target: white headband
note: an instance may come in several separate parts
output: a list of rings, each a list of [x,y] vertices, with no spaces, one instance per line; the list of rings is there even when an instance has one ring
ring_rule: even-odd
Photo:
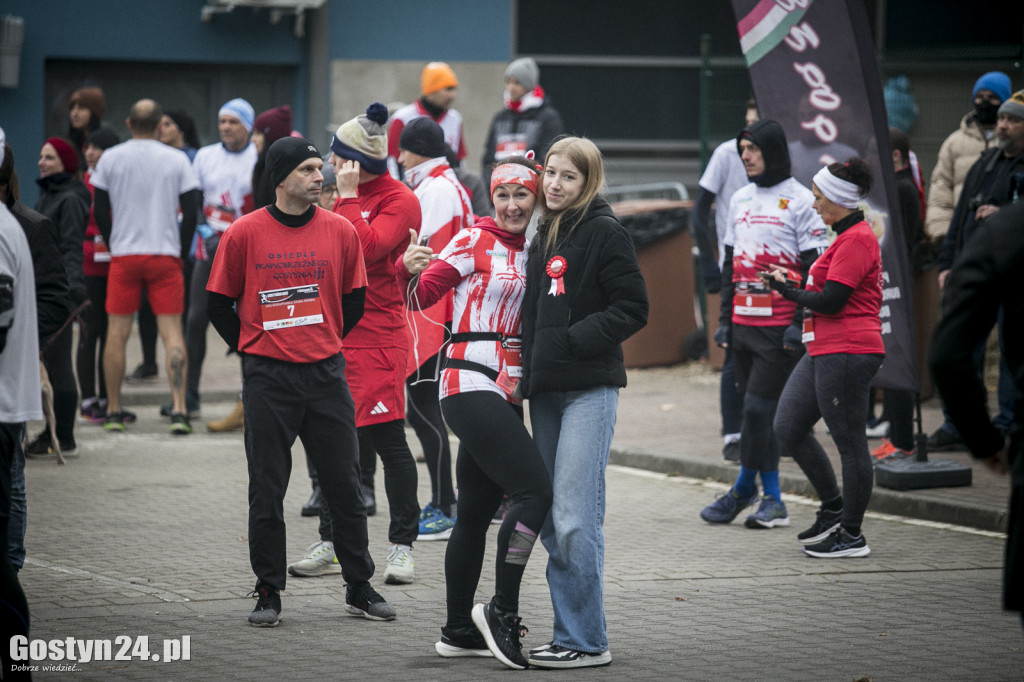
[[[854,183],[838,178],[829,171],[828,167],[823,167],[812,179],[813,183],[825,197],[837,205],[849,209],[856,209],[860,198],[860,188]]]

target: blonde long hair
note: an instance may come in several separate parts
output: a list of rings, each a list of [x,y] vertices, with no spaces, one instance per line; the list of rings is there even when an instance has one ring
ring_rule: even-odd
[[[551,253],[558,242],[560,232],[569,233],[581,222],[591,204],[605,186],[603,157],[597,146],[590,140],[584,137],[561,137],[553,143],[545,158],[545,171],[551,157],[557,155],[569,161],[584,176],[584,183],[581,193],[572,204],[559,211],[553,211],[547,207],[542,181],[540,196],[541,204],[545,214],[543,219],[547,224],[547,233],[544,243],[545,251]],[[563,225],[563,221],[569,224]]]

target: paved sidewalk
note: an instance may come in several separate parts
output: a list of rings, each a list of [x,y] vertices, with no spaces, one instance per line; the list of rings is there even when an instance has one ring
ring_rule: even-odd
[[[870,513],[864,524],[872,555],[860,560],[815,560],[802,555],[794,535],[812,523],[816,507],[811,499],[785,494],[792,526],[768,531],[749,531],[740,522],[716,527],[698,520],[699,510],[728,486],[710,479],[732,480],[736,468],[720,463],[717,408],[717,376],[697,366],[631,372],[620,406],[615,459],[648,469],[611,465],[607,478],[605,608],[614,663],[607,668],[546,673],[550,678],[646,682],[650,680],[1021,680],[1024,663],[1020,618],[999,609],[1004,536],[998,533]],[[317,679],[450,682],[509,679],[512,673],[492,659],[441,660],[432,650],[444,618],[444,541],[415,544],[416,582],[407,586],[382,585],[389,519],[386,503],[369,522],[371,552],[379,567],[374,585],[398,608],[398,620],[380,624],[345,615],[341,576],[289,580],[283,599],[283,622],[275,629],[251,628],[244,621],[254,604],[247,546],[247,471],[240,433],[209,434],[198,420],[195,435],[174,438],[155,409],[167,390],[156,383],[128,389],[126,402],[137,406],[140,419],[120,435],[86,424],[77,428],[78,454],[61,468],[52,457],[27,461],[29,503],[28,560],[20,576],[32,610],[32,638],[42,644],[110,642],[112,660],[34,661],[36,680],[67,679],[68,671],[42,670],[42,665],[73,667],[75,679],[200,680]],[[1006,492],[976,469],[977,487],[894,495],[907,510],[964,508],[966,499],[989,515],[998,513]],[[543,568],[547,557],[539,543],[524,576],[520,613],[529,629],[526,647],[550,640],[552,615]],[[289,557],[298,558],[316,537],[317,521],[298,514],[310,491],[304,459],[296,443],[291,484],[285,501]],[[221,418],[233,408],[238,380],[237,359],[223,357],[212,338],[204,384],[203,419]],[[494,530],[477,598],[486,601],[493,589]],[[429,480],[423,464],[418,467],[420,503],[429,495]],[[799,474],[786,462],[786,488],[797,488]],[[667,477],[650,469],[686,474]],[[378,469],[377,490],[385,489]]]
[[[612,458],[614,463],[665,473],[731,483],[736,479],[737,467],[722,460],[718,393],[720,374],[711,370],[706,363],[690,363],[673,367],[629,370],[629,385],[621,393]],[[930,453],[930,458],[954,461],[972,467],[972,486],[898,491],[875,486],[870,509],[876,511],[1005,532],[1009,491],[1009,477],[997,477],[982,465],[975,463],[967,452]],[[223,354],[224,345],[211,327],[208,338],[208,352],[203,371],[202,395],[205,402],[234,399],[240,387],[239,358]],[[137,385],[125,385],[126,404],[153,404],[170,400],[162,366],[160,379]],[[780,475],[784,491],[810,495],[814,493],[797,465],[790,459],[783,458]],[[923,432],[930,433],[942,423],[939,400],[935,397],[922,405]],[[821,421],[817,427],[817,437],[830,455],[838,476],[840,470],[838,454]],[[136,365],[138,345],[134,335],[129,344],[129,371]],[[873,447],[882,441],[873,440],[868,442]]]

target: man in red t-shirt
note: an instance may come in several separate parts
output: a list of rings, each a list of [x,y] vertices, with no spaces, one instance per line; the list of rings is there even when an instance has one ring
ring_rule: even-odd
[[[278,625],[281,606],[279,592],[286,587],[286,550],[283,500],[290,473],[290,449],[298,436],[317,470],[326,505],[339,521],[329,543],[346,580],[346,611],[375,620],[392,620],[396,611],[369,585],[375,568],[368,549],[366,511],[361,491],[353,399],[346,380],[342,340],[362,316],[367,281],[358,235],[350,222],[314,205],[321,191],[323,162],[315,145],[301,138],[283,138],[270,146],[266,167],[277,197],[274,204],[237,219],[221,238],[208,283],[210,320],[226,342],[243,356],[245,445],[249,472],[249,540],[251,565],[256,575],[257,606],[249,617],[250,624],[263,628]]]

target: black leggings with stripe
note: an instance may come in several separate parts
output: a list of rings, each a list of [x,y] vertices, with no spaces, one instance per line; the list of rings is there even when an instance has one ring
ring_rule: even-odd
[[[498,394],[490,391],[473,391],[441,399],[441,406],[445,420],[460,440],[456,469],[459,484],[457,521],[446,550],[445,571],[447,590],[447,625],[451,628],[472,627],[471,611],[482,568],[489,525],[505,493],[509,496],[510,506],[498,532],[494,605],[500,610],[517,612],[521,580],[533,545],[551,507],[552,489],[549,475],[539,452],[523,422],[523,407],[511,404]]]

